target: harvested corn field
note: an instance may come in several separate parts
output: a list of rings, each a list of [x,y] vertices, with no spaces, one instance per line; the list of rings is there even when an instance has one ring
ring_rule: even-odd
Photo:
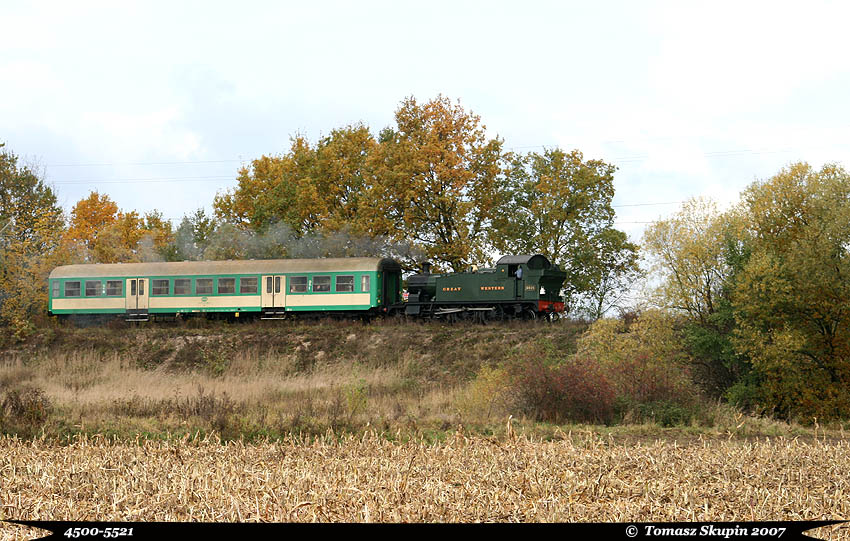
[[[328,436],[311,440],[287,439],[271,443],[220,442],[209,438],[130,442],[83,436],[65,447],[37,440],[0,439],[0,498],[3,518],[61,520],[146,521],[415,521],[724,521],[841,519],[850,517],[850,446],[846,440],[762,439],[758,441],[694,438],[687,442],[666,441],[618,443],[593,434],[563,434],[548,442],[510,434],[498,440],[455,433],[439,444],[422,441],[394,442],[368,431],[362,435]],[[25,530],[5,524],[0,531],[4,539],[26,538]],[[823,538],[850,538],[848,530],[834,527],[817,532]]]

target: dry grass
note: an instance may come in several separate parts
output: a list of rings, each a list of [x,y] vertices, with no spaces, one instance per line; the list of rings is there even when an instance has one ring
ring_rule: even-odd
[[[362,325],[343,322],[273,326],[259,324],[198,329],[157,327],[117,330],[108,328],[58,329],[29,344],[0,351],[0,403],[13,392],[17,408],[0,409],[0,432],[27,437],[42,435],[65,437],[79,433],[116,435],[132,439],[139,433],[157,439],[165,435],[215,431],[225,439],[277,437],[291,433],[322,434],[328,429],[358,433],[368,426],[383,432],[417,436],[423,432],[438,440],[447,429],[462,424],[469,430],[487,435],[501,434],[505,416],[523,417],[515,404],[500,402],[500,380],[485,376],[499,373],[489,368],[519,352],[533,352],[540,341],[569,352],[580,329],[569,326],[511,326],[499,327],[420,325]],[[811,436],[811,429],[742,415],[731,407],[706,403],[698,416],[679,424],[680,430],[745,436]],[[538,435],[550,435],[554,427],[522,423],[522,429]],[[623,423],[640,425],[657,420],[624,416]],[[646,429],[658,433],[658,424]]]
[[[4,428],[8,433],[65,435],[78,432],[119,434],[129,438],[138,433],[158,434],[215,430],[226,438],[295,432],[322,433],[329,428],[359,430],[368,424],[392,430],[409,425],[439,427],[478,422],[469,415],[461,420],[456,399],[485,360],[502,358],[528,338],[520,330],[535,336],[555,336],[570,348],[576,331],[570,327],[521,329],[394,325],[366,325],[343,323],[295,324],[272,327],[260,324],[194,330],[152,327],[118,332],[108,328],[55,330],[43,339],[18,349],[0,351],[0,389],[41,389],[52,407],[49,419],[42,426]],[[185,414],[200,402],[209,405],[211,398],[224,409],[201,416]]]
[[[672,442],[620,445],[588,433],[552,441],[534,441],[520,435],[498,441],[456,433],[442,444],[419,442],[395,443],[368,431],[362,435],[248,444],[197,439],[162,441],[117,442],[101,437],[82,437],[65,447],[38,440],[0,439],[0,499],[3,519],[146,521],[373,521],[377,522],[568,521],[729,521],[842,519],[850,517],[850,442],[780,439],[753,441],[699,439],[683,445]],[[20,528],[0,526],[0,539],[18,539],[27,536]],[[833,529],[832,538],[849,538],[847,529]]]

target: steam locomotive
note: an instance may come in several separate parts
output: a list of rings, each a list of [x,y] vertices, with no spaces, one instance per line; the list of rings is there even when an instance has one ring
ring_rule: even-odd
[[[430,265],[424,264],[422,273],[407,277],[409,296],[403,312],[408,316],[455,319],[472,319],[482,322],[517,318],[534,319],[541,317],[554,318],[565,310],[564,300],[559,294],[567,274],[543,256],[536,255],[505,256],[498,260],[495,268],[486,268],[464,273],[430,274]]]

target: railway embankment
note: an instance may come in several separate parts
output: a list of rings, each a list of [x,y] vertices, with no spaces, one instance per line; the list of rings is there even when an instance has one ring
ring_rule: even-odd
[[[620,437],[652,439],[672,430],[680,437],[743,435],[811,435],[813,430],[748,416],[716,402],[629,404],[614,396],[591,359],[573,360],[584,325],[573,321],[534,325],[517,322],[491,326],[380,322],[369,324],[345,321],[286,322],[260,321],[247,324],[199,323],[128,326],[122,323],[84,328],[61,326],[42,330],[25,343],[0,348],[0,431],[22,437],[52,437],[69,439],[80,434],[101,434],[123,438],[164,438],[213,434],[226,440],[278,438],[293,434],[316,435],[378,431],[390,438],[425,437],[439,439],[458,429],[491,436],[519,430],[544,437],[579,425]]]

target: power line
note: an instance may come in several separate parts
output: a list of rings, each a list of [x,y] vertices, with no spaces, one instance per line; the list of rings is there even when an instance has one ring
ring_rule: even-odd
[[[180,177],[154,177],[132,178],[126,178],[99,180],[91,179],[77,179],[61,181],[54,181],[53,184],[65,185],[74,184],[106,184],[129,183],[173,182],[201,181],[224,180],[232,180],[236,177],[232,175],[221,175],[219,176]]]
[[[232,160],[208,160],[186,161],[154,162],[124,162],[102,163],[80,163],[58,164],[48,164],[47,167],[91,167],[114,166],[139,166],[162,165],[185,165],[192,164],[215,163],[238,163],[244,160]]]
[[[224,159],[220,160],[194,160],[150,162],[120,162],[98,163],[76,163],[48,164],[47,167],[95,167],[118,166],[150,166],[173,165],[184,165],[226,163],[244,163],[244,159]],[[733,149],[726,150],[703,152],[702,155],[706,157],[724,157],[740,155],[786,153],[798,151],[794,149],[755,150],[751,149]],[[627,156],[612,158],[611,161],[618,162],[627,162],[643,160],[651,156],[647,154]],[[561,145],[531,145],[508,147],[509,150],[536,148],[559,148]],[[601,144],[620,143],[626,142],[626,140],[613,140],[609,141],[602,141]],[[673,139],[677,137],[659,137],[657,138],[649,138],[646,140]]]
[[[627,207],[648,206],[654,206],[665,205],[680,204],[684,201],[673,201],[671,202],[644,203],[622,204],[612,205],[612,207]]]

